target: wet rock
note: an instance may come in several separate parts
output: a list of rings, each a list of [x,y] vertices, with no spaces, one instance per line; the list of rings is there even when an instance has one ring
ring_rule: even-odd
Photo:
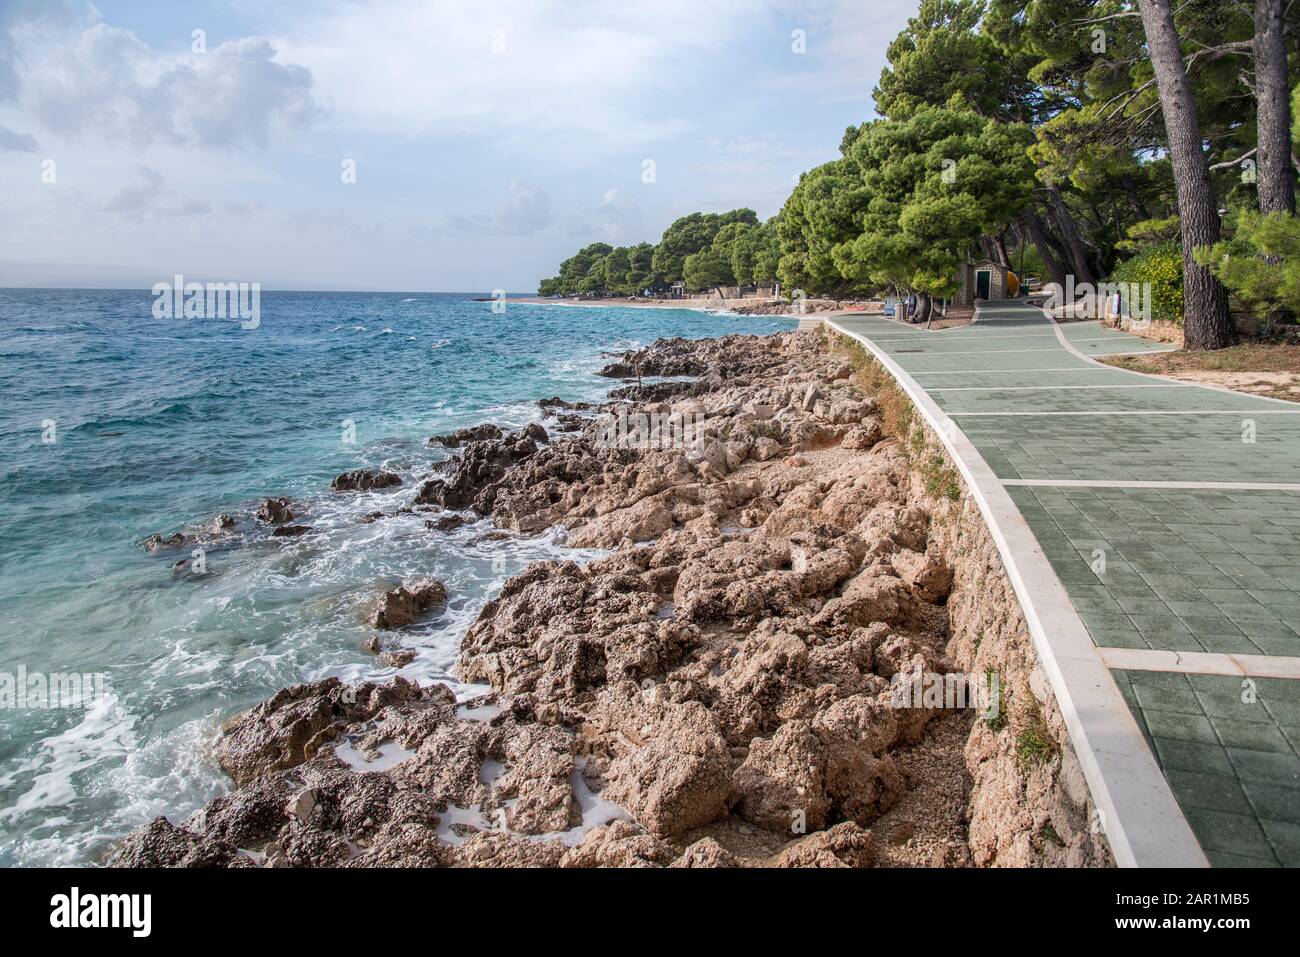
[[[500,428],[490,423],[485,423],[479,425],[460,429],[448,434],[432,436],[427,443],[431,445],[441,445],[447,448],[458,448],[465,443],[499,439],[504,434]]]
[[[331,483],[331,489],[336,492],[347,491],[370,491],[402,485],[402,480],[397,474],[384,470],[359,469],[343,473],[335,477]]]
[[[268,524],[277,525],[286,524],[294,520],[295,515],[290,508],[290,499],[283,497],[266,498],[260,503],[257,513],[258,520]]]
[[[415,660],[417,656],[416,650],[412,649],[400,649],[395,651],[385,653],[381,655],[382,660],[387,666],[398,669],[405,667]]]
[[[460,515],[453,514],[440,517],[435,520],[426,520],[425,527],[431,530],[446,532],[454,530],[470,523],[470,520]]]
[[[346,723],[370,718],[386,705],[420,700],[423,694],[417,686],[398,678],[388,685],[379,686],[367,683],[355,687],[345,685],[335,677],[319,682],[283,689],[270,699],[228,722],[216,747],[217,760],[238,785],[247,784],[273,772],[297,766],[312,757],[326,744],[333,741]]]
[[[164,817],[158,817],[148,825],[133,833],[114,848],[106,862],[111,867],[229,867],[239,856],[238,849],[228,843],[204,838],[174,826]]]
[[[435,579],[428,578],[411,581],[385,592],[372,611],[367,621],[373,627],[385,630],[395,630],[411,624],[422,614],[438,604],[445,602],[447,595],[445,586]]]
[[[168,536],[155,533],[145,538],[139,543],[141,548],[151,552],[170,550],[176,550],[188,547],[195,543],[196,539],[192,536],[178,532]]]
[[[491,512],[495,494],[495,486],[504,476],[508,468],[537,453],[538,443],[527,433],[516,433],[503,438],[474,441],[466,446],[461,457],[451,462],[442,477],[429,480],[422,485],[416,497],[417,504],[431,504],[446,509],[472,509],[484,514]]]
[[[277,526],[270,535],[277,538],[284,537],[298,537],[312,532],[314,529],[310,526],[298,524]]]

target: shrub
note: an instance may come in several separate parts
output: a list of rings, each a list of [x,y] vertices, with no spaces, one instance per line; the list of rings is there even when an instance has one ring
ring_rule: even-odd
[[[1213,246],[1196,250],[1196,260],[1207,267],[1242,301],[1264,316],[1300,312],[1300,219],[1287,213],[1274,213],[1264,217],[1248,209],[1237,217],[1234,236]]]
[[[1181,324],[1183,320],[1183,265],[1180,244],[1173,242],[1164,242],[1146,249],[1120,264],[1113,270],[1112,281],[1119,283],[1151,284],[1151,315],[1153,319],[1171,321]]]

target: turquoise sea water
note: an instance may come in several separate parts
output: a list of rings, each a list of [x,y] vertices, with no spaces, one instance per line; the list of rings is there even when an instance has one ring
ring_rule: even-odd
[[[219,722],[290,684],[332,675],[355,679],[395,674],[363,649],[363,611],[383,584],[430,573],[447,582],[452,597],[446,610],[401,637],[419,655],[403,675],[451,681],[459,640],[487,597],[526,562],[557,553],[554,537],[485,541],[486,522],[447,533],[427,531],[422,513],[361,524],[362,514],[408,505],[421,478],[443,453],[424,445],[428,435],[487,420],[510,427],[541,419],[537,398],[600,399],[615,383],[594,376],[603,355],[674,334],[692,337],[791,329],[791,320],[711,315],[692,311],[509,304],[503,315],[460,294],[263,293],[259,329],[245,330],[230,320],[155,320],[148,291],[0,290],[0,673],[102,672],[108,689],[89,709],[0,708],[0,866],[95,862],[112,840],[160,813],[178,821],[229,784],[207,752]],[[203,576],[173,572],[172,563],[190,552],[148,553],[136,544],[150,532],[170,533],[224,511],[242,519],[268,494],[305,501],[314,535],[209,549]],[[328,492],[335,473],[382,465],[403,475],[401,488],[356,496]],[[347,419],[355,428],[356,442],[344,442]]]

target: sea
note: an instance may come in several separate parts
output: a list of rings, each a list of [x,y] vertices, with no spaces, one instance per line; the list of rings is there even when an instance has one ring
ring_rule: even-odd
[[[573,554],[555,531],[529,538],[495,536],[485,519],[446,533],[425,528],[438,513],[412,513],[365,523],[363,515],[409,507],[420,482],[448,452],[426,444],[429,436],[489,420],[506,429],[546,420],[537,399],[601,400],[618,382],[595,375],[613,353],[671,336],[695,338],[788,330],[795,321],[688,310],[475,301],[470,294],[262,292],[259,320],[156,318],[150,290],[0,290],[0,866],[94,865],[125,834],[161,814],[176,823],[232,786],[211,755],[222,722],[291,684],[334,676],[347,680],[407,678],[448,683],[463,698],[479,690],[457,682],[455,664],[462,636],[502,583],[532,561]],[[397,670],[363,648],[366,610],[381,590],[407,578],[430,575],[447,583],[448,606],[389,640],[416,652],[415,660]],[[240,531],[225,546],[148,552],[141,540],[207,522],[222,511],[238,519]],[[245,534],[260,499],[287,495],[314,531],[297,539]],[[354,468],[385,468],[402,476],[402,486],[371,493],[332,493],[331,477]],[[63,675],[63,694],[29,694]],[[86,676],[85,695],[72,694],[68,676]]]

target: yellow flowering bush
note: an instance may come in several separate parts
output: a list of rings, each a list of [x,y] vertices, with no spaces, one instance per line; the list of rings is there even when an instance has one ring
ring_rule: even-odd
[[[1173,242],[1165,242],[1148,248],[1120,264],[1113,270],[1112,281],[1119,283],[1150,283],[1151,293],[1151,318],[1182,323],[1184,306],[1182,254],[1180,244]]]

